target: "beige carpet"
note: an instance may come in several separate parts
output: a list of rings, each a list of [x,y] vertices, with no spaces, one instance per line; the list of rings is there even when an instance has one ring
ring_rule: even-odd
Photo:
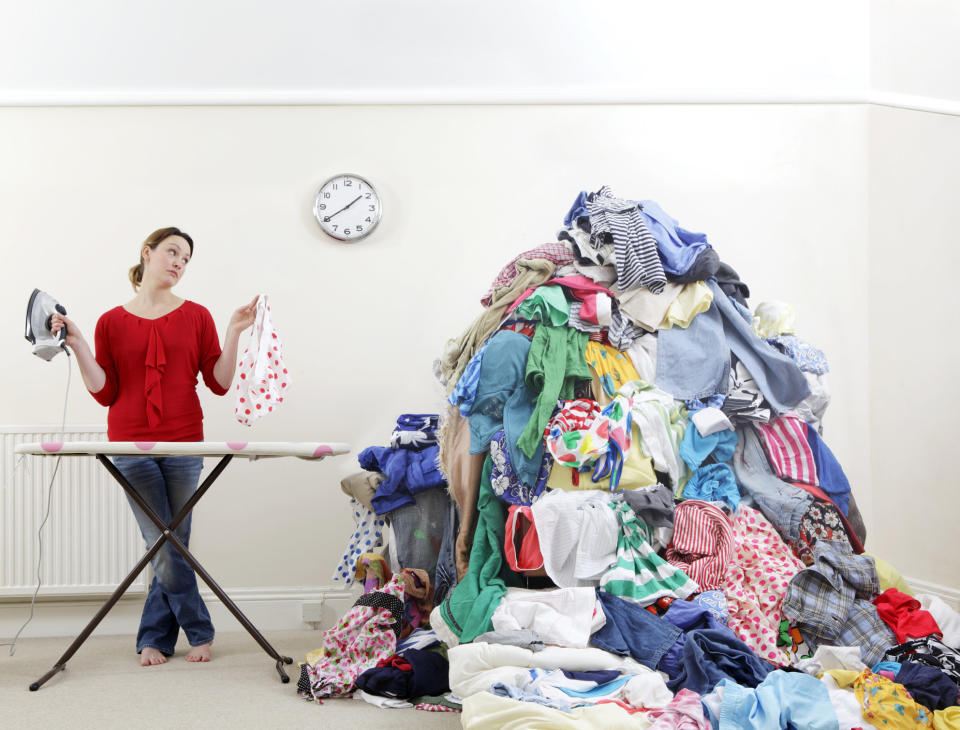
[[[295,659],[287,668],[291,683],[281,684],[273,661],[247,633],[219,633],[213,646],[214,660],[208,664],[189,664],[182,658],[187,646],[182,636],[177,654],[162,666],[141,668],[130,636],[95,636],[89,638],[68,663],[66,670],[53,677],[37,692],[29,692],[28,685],[47,672],[71,643],[71,638],[22,639],[13,657],[9,656],[9,647],[0,647],[0,727],[101,729],[141,727],[146,728],[334,728],[338,730],[383,728],[429,730],[433,728],[460,728],[460,713],[434,713],[409,709],[380,709],[355,699],[326,700],[322,706],[299,698],[296,692],[297,662],[318,644],[318,631],[267,632],[267,638],[280,653]]]

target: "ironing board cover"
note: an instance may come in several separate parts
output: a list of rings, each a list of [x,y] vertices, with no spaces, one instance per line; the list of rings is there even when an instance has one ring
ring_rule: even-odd
[[[46,441],[19,444],[14,448],[17,454],[78,456],[82,455],[165,456],[184,455],[207,456],[224,456],[229,454],[250,459],[292,456],[310,460],[347,453],[352,449],[346,443],[301,442],[139,442],[80,441]]]

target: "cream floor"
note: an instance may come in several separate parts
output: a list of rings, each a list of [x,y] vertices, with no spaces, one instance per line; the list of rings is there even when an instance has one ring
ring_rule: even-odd
[[[73,640],[68,638],[21,639],[12,658],[7,647],[0,647],[0,727],[61,728],[77,729],[148,728],[334,728],[341,730],[382,727],[424,730],[460,727],[459,713],[434,713],[409,709],[385,710],[351,699],[332,700],[320,705],[302,700],[296,694],[297,662],[318,643],[318,631],[268,631],[267,638],[280,653],[294,658],[294,663],[287,668],[292,682],[282,685],[273,662],[247,633],[218,633],[214,646],[214,660],[208,664],[189,664],[182,658],[187,646],[182,636],[177,654],[162,666],[141,668],[130,636],[96,636],[89,638],[68,663],[66,670],[53,677],[37,692],[28,692],[28,685],[48,671]]]

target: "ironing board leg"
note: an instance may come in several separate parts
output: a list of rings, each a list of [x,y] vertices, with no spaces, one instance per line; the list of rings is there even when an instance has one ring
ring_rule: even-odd
[[[103,618],[112,608],[146,566],[167,539],[163,534],[145,554],[124,580],[55,664],[49,672],[29,686],[30,691],[36,691],[54,675],[66,668],[66,663],[86,640]]]
[[[292,664],[292,658],[280,655],[209,574],[196,560],[175,534],[170,533],[168,538],[171,543],[181,554],[186,561],[203,580],[234,616],[270,657],[276,660],[276,668],[283,683],[289,683],[289,677],[283,669],[282,664]]]

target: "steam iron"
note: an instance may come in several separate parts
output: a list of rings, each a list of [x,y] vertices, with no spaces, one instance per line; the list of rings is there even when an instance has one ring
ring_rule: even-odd
[[[66,327],[63,327],[55,336],[51,331],[51,316],[56,312],[66,316],[66,310],[50,295],[38,289],[34,289],[29,299],[26,312],[25,337],[33,345],[32,353],[48,362],[65,347]]]

